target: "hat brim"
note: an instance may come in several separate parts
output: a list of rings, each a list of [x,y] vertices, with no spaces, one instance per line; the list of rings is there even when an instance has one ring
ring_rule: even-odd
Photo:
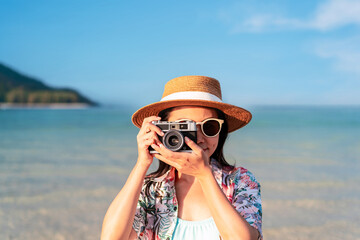
[[[183,106],[197,106],[213,108],[217,109],[221,111],[225,114],[226,120],[228,124],[228,132],[232,132],[248,124],[251,120],[252,116],[250,112],[244,109],[230,104],[219,102],[203,100],[170,100],[166,101],[162,101],[150,104],[141,108],[134,113],[132,117],[132,121],[134,125],[140,128],[144,119],[151,116],[157,116],[163,110],[174,107]]]

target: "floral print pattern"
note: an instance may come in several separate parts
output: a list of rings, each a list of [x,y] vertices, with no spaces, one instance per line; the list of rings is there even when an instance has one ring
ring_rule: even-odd
[[[145,178],[142,190],[139,199],[133,224],[134,229],[138,235],[138,239],[155,240],[171,240],[176,223],[177,217],[177,202],[175,190],[175,168],[173,168],[160,177],[153,179],[149,178]],[[261,203],[260,186],[251,172],[244,168],[239,167],[232,170],[222,169],[219,163],[215,159],[211,159],[211,164],[214,176],[217,182],[230,202],[233,206],[249,224],[257,229],[261,235],[259,239],[262,239],[262,210]]]

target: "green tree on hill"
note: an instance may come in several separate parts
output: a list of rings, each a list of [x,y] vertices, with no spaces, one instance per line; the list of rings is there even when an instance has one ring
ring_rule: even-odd
[[[46,85],[40,81],[36,79],[28,77],[19,73],[12,69],[0,63],[0,103],[48,103],[46,104],[55,103],[84,103],[93,106],[97,104],[83,96],[79,93],[74,90],[65,88],[53,88]]]

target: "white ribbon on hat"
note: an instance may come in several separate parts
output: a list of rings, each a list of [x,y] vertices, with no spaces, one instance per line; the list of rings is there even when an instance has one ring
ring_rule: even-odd
[[[160,101],[177,100],[205,100],[209,101],[222,102],[222,100],[216,96],[210,93],[197,91],[186,91],[184,92],[178,92],[170,94],[162,98]]]

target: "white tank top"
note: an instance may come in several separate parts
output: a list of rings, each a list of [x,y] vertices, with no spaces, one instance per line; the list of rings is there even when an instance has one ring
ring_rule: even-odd
[[[188,221],[177,218],[177,221],[173,235],[173,240],[203,240],[201,239],[208,240],[218,240],[220,239],[220,235],[218,230],[213,219],[213,218],[197,221]]]

